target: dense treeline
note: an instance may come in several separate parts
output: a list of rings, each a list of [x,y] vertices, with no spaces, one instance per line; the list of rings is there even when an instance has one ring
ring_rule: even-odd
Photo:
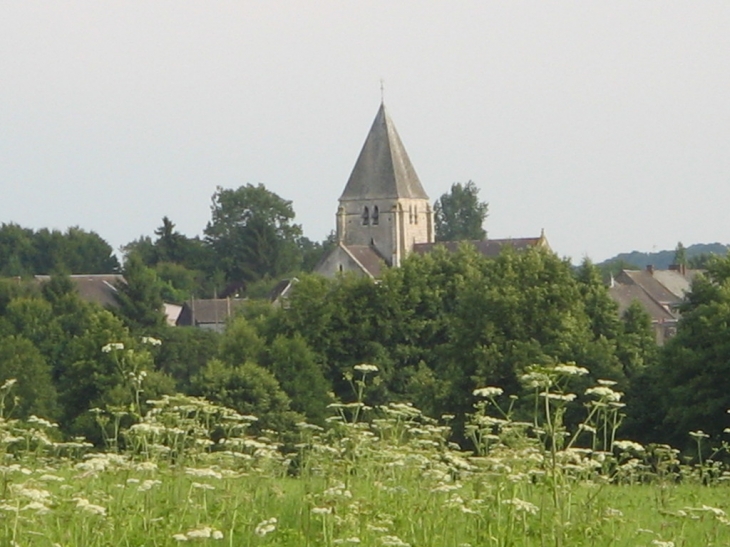
[[[61,272],[69,274],[87,274],[114,273],[118,271],[120,266],[111,246],[95,232],[87,232],[77,227],[73,227],[63,231],[43,229],[36,231],[10,223],[0,225],[0,277],[26,277],[34,275],[45,275]]]
[[[569,263],[544,250],[517,253],[507,248],[497,259],[486,259],[466,245],[457,253],[438,251],[426,256],[411,256],[401,268],[388,270],[380,281],[346,276],[335,281],[312,275],[302,277],[283,307],[254,302],[220,334],[192,328],[166,327],[156,306],[161,301],[150,269],[138,263],[130,277],[134,290],[120,296],[120,300],[138,298],[135,305],[106,310],[81,302],[67,279],[59,277],[42,286],[6,281],[0,285],[0,355],[13,356],[2,369],[0,381],[17,378],[18,403],[6,401],[16,415],[40,414],[60,421],[65,432],[99,438],[97,416],[89,410],[99,408],[132,421],[141,412],[147,399],[176,391],[203,396],[261,418],[258,427],[290,427],[303,418],[324,425],[328,402],[353,400],[352,369],[362,361],[379,366],[378,379],[366,394],[368,402],[411,401],[431,415],[454,414],[458,419],[471,410],[474,389],[486,385],[500,385],[508,393],[520,393],[519,375],[534,363],[576,362],[592,371],[586,385],[598,379],[612,379],[624,390],[655,365],[656,352],[648,319],[637,310],[625,321],[620,320],[595,267],[586,262],[576,273]]]
[[[145,265],[154,269],[163,290],[163,298],[169,302],[181,302],[192,297],[208,297],[244,293],[256,296],[265,293],[282,277],[312,270],[333,241],[332,237],[320,243],[314,242],[303,236],[301,226],[294,223],[295,214],[291,203],[261,185],[248,184],[237,189],[218,188],[212,198],[211,220],[204,229],[204,237],[188,237],[176,231],[174,223],[167,217],[162,218],[162,225],[154,231],[156,238],[142,237],[125,246],[126,255],[137,255]]]
[[[177,232],[167,216],[153,238],[141,238],[127,246],[124,267],[120,268],[109,245],[94,233],[72,228],[65,232],[23,229],[11,223],[0,227],[0,297],[0,383],[15,378],[14,397],[2,400],[4,416],[41,415],[58,421],[66,435],[82,434],[101,442],[101,427],[137,419],[150,398],[177,392],[202,396],[261,418],[255,427],[291,429],[301,419],[324,425],[329,402],[354,400],[353,368],[362,362],[376,365],[379,371],[365,396],[370,404],[409,400],[431,416],[454,415],[459,422],[473,408],[473,390],[486,385],[500,386],[506,394],[526,394],[519,378],[531,365],[575,362],[591,372],[581,379],[587,387],[599,379],[613,381],[625,394],[623,434],[640,441],[685,445],[688,431],[702,429],[717,439],[725,430],[730,399],[727,369],[730,357],[730,258],[707,257],[707,275],[698,277],[685,305],[677,336],[663,348],[656,347],[649,318],[637,303],[620,318],[602,280],[601,270],[587,261],[578,268],[544,249],[519,252],[506,248],[498,258],[485,258],[466,245],[454,254],[440,249],[426,256],[410,256],[400,268],[387,270],[378,282],[348,275],[333,280],[303,273],[281,307],[253,298],[222,334],[191,328],[168,327],[161,312],[162,303],[219,293],[226,287],[254,298],[280,276],[310,269],[333,242],[314,243],[302,237],[290,203],[260,186],[247,185],[236,190],[218,189],[213,197],[212,218],[202,238],[189,238]],[[454,238],[477,237],[488,208],[478,200],[475,185],[453,185],[451,195],[442,196],[438,221]],[[63,273],[105,273],[121,271],[127,282],[118,286],[117,305],[106,310],[81,300]],[[54,273],[50,282],[43,284],[27,279],[33,274]],[[477,215],[456,214],[460,202],[479,210]],[[584,394],[576,383],[579,404]]]

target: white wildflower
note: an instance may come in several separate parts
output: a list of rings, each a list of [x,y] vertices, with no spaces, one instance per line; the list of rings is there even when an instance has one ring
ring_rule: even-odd
[[[562,394],[549,392],[540,393],[540,396],[552,400],[562,401],[569,402],[574,401],[577,395],[570,393],[566,394]]]
[[[162,341],[156,338],[148,336],[144,336],[141,340],[143,344],[148,344],[154,346],[158,346],[162,344]]]
[[[691,436],[697,439],[705,438],[709,438],[709,435],[705,433],[705,432],[701,430],[696,430],[698,431],[693,431],[688,434]]]
[[[118,343],[109,343],[102,347],[101,351],[105,353],[108,353],[114,350],[123,350],[124,348],[124,344],[122,343],[116,342]]]
[[[587,395],[595,395],[600,399],[604,399],[609,402],[618,402],[623,394],[621,392],[617,392],[606,386],[595,386],[597,387],[588,388],[585,393]]]
[[[256,526],[255,531],[256,535],[262,537],[276,530],[276,527],[278,520],[275,516],[271,518],[261,522]]]
[[[581,375],[586,375],[590,372],[586,368],[577,366],[573,364],[560,364],[555,366],[553,370],[563,374],[576,376]]]
[[[219,540],[223,539],[224,537],[224,533],[218,530],[214,530],[211,535],[212,539]]]
[[[410,547],[410,544],[402,541],[399,537],[395,536],[381,536],[381,542],[384,546],[397,547]]]
[[[203,539],[210,538],[213,532],[212,528],[207,526],[202,528],[198,529],[191,530],[186,533],[186,536],[190,539]]]
[[[194,476],[200,478],[206,477],[220,479],[221,479],[223,474],[210,468],[186,468],[185,473],[188,475]]]
[[[602,386],[611,387],[617,384],[617,382],[610,380],[601,379],[597,380],[597,383]]]
[[[92,504],[85,498],[73,498],[77,503],[76,507],[85,511],[89,513],[102,516],[106,516],[106,508],[98,505]]]
[[[17,379],[13,378],[9,379],[7,379],[0,388],[0,390],[5,390],[10,388],[15,384],[17,383]]]
[[[361,372],[367,373],[370,372],[378,372],[379,370],[377,366],[376,365],[368,364],[362,363],[364,364],[359,364],[354,366],[354,370]]]
[[[147,479],[149,480],[145,480],[142,484],[138,486],[137,490],[141,492],[147,491],[151,490],[154,486],[162,484],[160,480],[155,480]]]
[[[618,440],[613,442],[613,446],[623,451],[629,451],[642,452],[645,450],[642,445],[633,441],[627,440]]]
[[[503,394],[503,389],[498,387],[490,386],[480,388],[473,390],[473,395],[479,397],[490,398],[499,396]]]
[[[521,499],[514,497],[514,498],[501,501],[503,504],[510,505],[514,507],[517,512],[523,512],[531,514],[537,514],[539,508],[535,505],[531,503]]]
[[[675,543],[672,541],[668,541],[652,540],[652,544],[656,547],[675,547]]]
[[[330,507],[315,507],[311,509],[311,513],[317,515],[322,515],[331,514],[332,512],[332,508]]]
[[[47,506],[40,502],[36,501],[32,501],[24,506],[21,510],[23,511],[30,510],[35,511],[39,514],[45,514],[51,511]]]
[[[26,487],[22,484],[15,485],[11,484],[10,488],[17,496],[29,499],[29,500],[45,504],[50,501],[51,493],[45,490],[34,488],[30,488]]]
[[[65,481],[65,479],[61,477],[55,475],[47,474],[42,474],[38,479],[39,481],[44,482],[61,482]]]
[[[337,539],[332,542],[335,544],[357,544],[361,543],[361,541],[359,537],[351,537],[349,538],[343,538]]]
[[[175,534],[171,537],[175,540],[178,541],[188,541],[188,539],[186,535],[184,534]]]

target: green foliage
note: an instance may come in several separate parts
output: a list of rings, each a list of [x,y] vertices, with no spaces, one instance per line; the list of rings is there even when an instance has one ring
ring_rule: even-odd
[[[27,418],[31,415],[35,415],[49,419],[54,419],[58,416],[57,395],[52,380],[50,367],[40,352],[31,341],[18,336],[8,336],[0,339],[0,385],[12,379],[17,380],[17,384],[13,385],[12,397],[5,398],[5,408],[0,408],[0,416],[18,418]]]
[[[727,425],[723,414],[730,406],[730,257],[713,260],[708,269],[708,277],[695,279],[692,290],[684,307],[676,336],[664,346],[656,376],[658,382],[655,388],[662,402],[661,407],[664,415],[660,429],[664,438],[675,444],[681,444],[684,439],[679,433],[701,429],[712,435],[719,435]]]
[[[437,241],[480,240],[485,239],[486,235],[483,225],[488,213],[488,203],[479,201],[478,197],[479,189],[473,181],[469,181],[465,184],[459,183],[452,184],[450,192],[442,195],[434,205],[435,237]]]
[[[247,362],[259,363],[265,346],[265,342],[259,335],[255,327],[244,318],[235,318],[228,325],[222,337],[221,336],[219,355],[224,362],[231,366],[239,366]]]
[[[617,353],[624,366],[624,372],[629,379],[642,371],[655,366],[658,360],[659,352],[650,316],[638,302],[633,302],[625,311],[622,317],[623,334],[618,340]]]
[[[192,327],[165,327],[154,333],[163,342],[157,350],[155,364],[157,369],[174,379],[177,391],[185,393],[189,392],[192,378],[198,374],[209,360],[215,357],[218,353],[220,334],[212,330]]]
[[[297,247],[297,242],[301,235],[301,226],[291,223],[295,215],[290,201],[286,201],[260,184],[256,186],[249,184],[235,190],[218,188],[212,199],[212,218],[205,229],[206,241],[214,250],[217,267],[221,267],[229,281],[253,281],[268,276],[277,277],[297,269],[301,266],[301,255]]]
[[[1,224],[0,229],[0,276],[27,276],[60,272],[83,274],[113,273],[119,270],[119,264],[110,245],[94,232],[87,232],[77,227],[71,227],[65,232],[54,230],[42,229],[36,232],[31,229],[26,229],[14,224]]]
[[[234,367],[217,359],[212,359],[195,379],[193,384],[195,392],[209,400],[233,409],[244,415],[252,415],[258,418],[254,426],[254,430],[274,429],[282,432],[293,431],[296,423],[304,418],[290,409],[290,400],[282,390],[274,375],[259,365],[249,362]]]
[[[361,361],[379,366],[379,385],[369,387],[368,400],[374,402],[408,399],[418,401],[432,416],[447,412],[464,416],[472,403],[467,394],[484,382],[508,389],[518,389],[517,376],[533,363],[583,362],[590,371],[592,379],[602,378],[626,381],[615,347],[622,331],[614,306],[593,267],[587,264],[582,276],[575,277],[569,263],[542,249],[519,252],[508,249],[495,259],[484,258],[468,245],[453,254],[441,249],[424,256],[410,256],[399,268],[386,271],[378,284],[366,279],[346,276],[334,281],[307,275],[298,282],[285,308],[267,318],[261,328],[270,342],[279,334],[302,337],[324,366],[323,370],[336,395],[346,401],[351,399],[351,386],[343,378]]]
[[[675,251],[673,262],[673,264],[686,266],[688,262],[687,251],[683,244],[678,241]]]
[[[327,406],[331,401],[329,393],[329,384],[326,380],[320,366],[316,361],[316,355],[308,346],[303,338],[299,335],[289,338],[279,335],[273,341],[267,351],[264,360],[268,368],[278,380],[282,388],[291,399],[292,409],[306,416],[307,420],[320,425],[324,425],[324,421],[328,414]]]
[[[163,304],[161,283],[153,270],[145,266],[138,255],[132,254],[127,257],[123,271],[125,282],[118,284],[116,296],[119,306],[114,310],[125,322],[132,329],[149,329],[158,328],[163,325],[165,320],[162,310]]]

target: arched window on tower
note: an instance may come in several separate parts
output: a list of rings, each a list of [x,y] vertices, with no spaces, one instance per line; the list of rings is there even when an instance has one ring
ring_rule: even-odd
[[[365,206],[362,215],[362,224],[365,225],[369,225],[370,223],[370,215],[369,210],[367,206]]]
[[[376,204],[373,208],[372,217],[372,225],[378,225],[379,223],[379,209],[377,205]]]
[[[409,224],[413,224],[413,208],[410,204],[409,207]]]
[[[418,224],[418,215],[417,206],[418,205],[414,206],[414,223],[417,224]]]

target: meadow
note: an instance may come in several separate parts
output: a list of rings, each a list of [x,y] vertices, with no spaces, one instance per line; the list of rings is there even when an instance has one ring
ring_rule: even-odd
[[[455,417],[428,418],[410,404],[396,403],[373,407],[366,405],[365,388],[378,372],[374,365],[358,365],[353,372],[354,402],[333,404],[326,428],[300,422],[297,432],[250,432],[258,417],[242,415],[202,399],[179,395],[146,402],[147,412],[129,425],[129,410],[95,410],[96,419],[107,435],[105,450],[98,450],[83,439],[57,440],[56,425],[36,417],[22,421],[6,416],[0,422],[0,546],[170,546],[188,542],[202,545],[478,547],[559,546],[664,547],[730,545],[728,474],[717,455],[701,458],[709,441],[701,431],[691,432],[699,450],[692,461],[680,459],[678,451],[666,445],[645,446],[615,438],[621,414],[621,396],[607,380],[574,394],[569,387],[588,371],[573,364],[534,368],[521,379],[533,393],[534,413],[530,420],[517,421],[513,408],[517,400],[488,385],[473,392],[479,400],[463,426],[469,449],[451,442]],[[572,429],[566,425],[566,411],[579,403],[585,417]],[[13,395],[11,380],[0,389],[0,404]]]

